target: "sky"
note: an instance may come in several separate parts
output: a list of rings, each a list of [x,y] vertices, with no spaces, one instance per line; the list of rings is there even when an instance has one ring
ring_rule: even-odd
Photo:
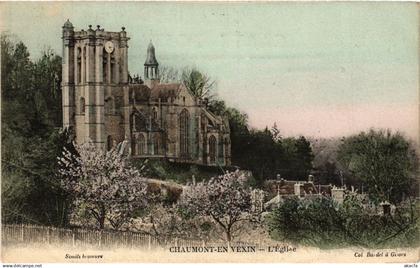
[[[60,55],[62,50],[61,27],[68,18],[78,30],[87,29],[89,24],[98,25],[109,31],[119,31],[123,25],[131,39],[129,43],[129,72],[141,74],[149,40],[153,42],[159,64],[181,69],[188,65],[198,68],[216,81],[215,93],[228,104],[248,114],[250,126],[257,128],[271,127],[275,121],[283,136],[338,137],[352,134],[371,128],[388,128],[399,131],[417,141],[419,132],[419,103],[418,30],[419,14],[416,3],[358,3],[354,2],[316,3],[255,3],[243,2],[237,3],[111,2],[59,2],[51,3],[29,2],[1,2],[0,7],[0,30],[14,34],[28,46],[31,56],[35,59],[41,55],[41,51],[50,48]]]

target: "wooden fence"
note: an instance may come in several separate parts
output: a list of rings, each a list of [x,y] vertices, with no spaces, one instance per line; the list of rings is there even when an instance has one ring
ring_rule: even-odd
[[[101,248],[108,247],[122,247],[150,249],[159,248],[163,248],[167,246],[200,246],[205,243],[202,241],[183,239],[177,239],[170,241],[159,241],[157,238],[147,234],[125,231],[98,230],[80,229],[79,228],[69,229],[32,225],[18,225],[2,224],[2,243],[6,245],[11,244],[27,244],[31,243],[50,244],[60,244],[75,247],[97,247]]]

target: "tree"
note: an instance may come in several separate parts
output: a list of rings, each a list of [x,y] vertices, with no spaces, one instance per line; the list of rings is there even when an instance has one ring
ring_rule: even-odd
[[[256,185],[261,186],[265,179],[266,180],[275,177],[277,173],[281,173],[283,165],[282,161],[283,153],[283,149],[280,143],[274,141],[272,134],[268,129],[263,130],[253,130],[248,133],[244,133],[237,138],[235,146],[232,141],[232,145],[235,149],[235,160],[238,165],[246,168],[252,171]]]
[[[368,193],[371,200],[377,203],[383,201],[387,201],[396,204],[400,202],[405,197],[409,196],[411,191],[414,179],[416,177],[418,168],[418,159],[412,145],[399,133],[393,133],[389,130],[371,130],[368,132],[361,132],[360,134],[348,137],[343,142],[338,151],[338,159],[351,173],[355,177],[360,179]]]
[[[297,177],[301,179],[306,179],[308,176],[312,168],[312,162],[314,158],[311,147],[310,143],[304,136],[300,136],[296,141],[295,145],[296,147],[295,163],[294,168],[298,171],[298,175]]]
[[[311,140],[311,147],[313,151],[314,156],[313,165],[316,172],[316,178],[319,184],[332,184],[338,186],[342,184],[341,178],[343,173],[342,168],[338,165],[337,156],[337,151],[339,146],[342,142],[337,138],[319,138]],[[349,181],[346,181],[346,184],[349,185]],[[340,174],[341,169],[342,173]]]
[[[172,68],[174,67],[165,66],[161,66],[159,69],[159,74],[160,82],[165,83],[173,83],[180,82],[181,80],[181,74],[178,69]]]
[[[67,224],[68,199],[57,183],[55,176],[57,169],[56,158],[61,152],[63,146],[69,146],[68,133],[60,131],[55,127],[61,125],[61,91],[59,86],[61,75],[61,58],[50,51],[46,51],[40,59],[32,63],[27,47],[21,42],[16,40],[13,35],[2,33],[1,38],[1,56],[2,120],[1,128],[2,132],[2,221],[16,223],[31,223],[63,226]]]
[[[273,137],[273,140],[276,142],[280,141],[282,138],[280,131],[277,126],[276,122],[275,122],[270,130],[271,133]]]
[[[35,90],[34,96],[35,106],[37,110],[43,117],[47,125],[48,124],[56,127],[62,125],[62,116],[61,93],[61,67],[62,61],[60,56],[54,54],[53,50],[47,49],[40,58],[34,63],[33,87]]]
[[[128,159],[124,156],[119,154],[116,149],[108,151],[103,151],[98,149],[90,142],[79,145],[75,145],[78,154],[73,154],[68,150],[64,150],[63,155],[59,160],[61,167],[59,172],[62,177],[62,186],[68,193],[72,195],[74,202],[74,215],[76,219],[80,216],[94,219],[100,229],[104,229],[106,221],[115,229],[119,229],[121,226],[129,224],[133,217],[135,210],[144,207],[146,203],[146,186],[145,179],[141,177],[139,171],[129,166]]]
[[[215,81],[212,81],[209,77],[198,70],[194,68],[190,69],[185,69],[182,73],[182,82],[190,91],[193,95],[199,98],[204,99],[204,98],[211,99],[214,97],[211,91],[215,85]]]
[[[225,238],[229,244],[233,238],[235,233],[238,229],[239,222],[251,220],[253,215],[251,189],[246,186],[246,178],[243,172],[237,171],[229,173],[213,178],[206,182],[202,182],[192,185],[185,189],[179,202],[185,213],[195,216],[210,217],[215,225],[221,227],[225,235]]]
[[[140,231],[152,235],[158,242],[163,244],[167,241],[179,238],[195,239],[196,240],[209,241],[210,237],[214,238],[213,231],[213,227],[209,219],[205,217],[194,217],[184,212],[180,206],[176,203],[170,204],[165,204],[161,202],[152,202],[146,209],[143,217],[142,218],[142,223],[138,229]]]
[[[312,168],[312,162],[314,157],[310,143],[304,136],[301,136],[297,139],[292,137],[286,138],[281,140],[284,151],[284,155],[283,160],[285,165],[284,174],[288,177],[296,178],[300,180],[305,180],[308,176]]]
[[[409,204],[405,204],[396,209],[393,215],[381,215],[367,209],[360,195],[354,194],[348,194],[341,205],[331,198],[323,196],[307,199],[300,199],[296,197],[287,198],[272,212],[267,217],[269,232],[272,238],[279,241],[285,241],[323,248],[331,248],[357,246],[378,248],[391,247],[415,247],[419,245],[418,230],[419,213]]]

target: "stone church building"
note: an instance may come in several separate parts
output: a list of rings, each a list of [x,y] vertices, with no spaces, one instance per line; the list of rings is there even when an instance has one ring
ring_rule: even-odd
[[[205,165],[222,166],[230,165],[230,132],[227,120],[208,111],[203,100],[193,95],[182,83],[159,83],[159,65],[156,58],[154,46],[150,43],[147,50],[147,57],[144,64],[144,80],[131,78],[128,71],[128,37],[124,27],[118,32],[105,31],[98,26],[94,30],[91,25],[85,30],[76,31],[71,22],[67,20],[63,27],[62,95],[63,99],[63,126],[72,130],[77,144],[90,140],[103,150],[109,150],[120,143],[125,144],[133,158],[164,158],[174,162],[181,162]]]

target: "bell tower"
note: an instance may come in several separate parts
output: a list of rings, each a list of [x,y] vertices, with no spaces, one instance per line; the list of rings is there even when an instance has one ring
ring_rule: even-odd
[[[109,138],[119,141],[120,134],[117,129],[110,129],[107,125],[107,121],[117,118],[117,110],[124,107],[116,107],[115,102],[116,97],[123,95],[124,88],[128,86],[128,78],[127,43],[128,39],[124,26],[120,32],[107,32],[98,25],[94,30],[90,24],[87,30],[76,31],[68,19],[63,28],[63,60],[62,64],[63,72],[62,86],[63,98],[63,127],[74,127],[74,133],[76,137],[76,142],[80,144],[89,140],[99,148],[106,149]],[[111,108],[106,111],[107,105]],[[123,106],[122,100],[120,106]]]
[[[147,55],[146,60],[144,66],[144,76],[146,85],[150,87],[152,87],[155,83],[159,83],[159,71],[158,67],[159,65],[156,58],[155,53],[155,48],[152,43],[151,40],[150,42],[147,49]]]

